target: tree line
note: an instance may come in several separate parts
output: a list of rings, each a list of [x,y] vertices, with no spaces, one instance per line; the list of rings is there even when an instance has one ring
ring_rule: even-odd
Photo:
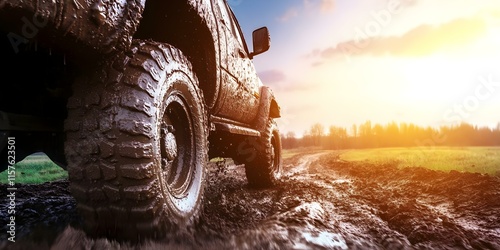
[[[494,128],[476,126],[466,123],[462,123],[458,125],[436,127],[423,127],[408,123],[399,123],[392,122],[385,125],[373,124],[369,121],[359,125],[353,125],[349,128],[335,126],[331,126],[326,129],[322,124],[318,123],[312,125],[308,131],[305,131],[303,137],[297,138],[294,132],[289,132],[286,134],[282,134],[282,147],[286,149],[315,146],[330,149],[353,149],[366,148],[389,147],[405,147],[424,146],[428,147],[439,146],[500,146],[500,123]]]

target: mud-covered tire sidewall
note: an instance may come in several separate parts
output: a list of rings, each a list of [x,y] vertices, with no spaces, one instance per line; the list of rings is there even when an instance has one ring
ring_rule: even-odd
[[[207,116],[202,94],[198,86],[198,81],[187,58],[176,48],[166,44],[135,41],[129,53],[117,56],[104,70],[98,70],[90,77],[85,77],[76,84],[74,95],[68,103],[69,114],[65,126],[67,137],[65,147],[70,183],[70,189],[77,202],[79,211],[85,221],[87,232],[97,236],[107,236],[120,239],[134,241],[146,238],[162,238],[167,233],[188,230],[196,224],[202,209],[208,150]],[[182,138],[187,153],[171,154],[172,160],[165,161],[165,144],[174,149]],[[169,182],[167,176],[173,166],[182,167],[176,173],[188,169],[180,176],[188,176],[180,181]],[[167,126],[171,134],[182,131],[182,136],[164,136]],[[170,191],[169,183],[174,183],[178,191],[173,195]],[[178,116],[190,124],[176,123]],[[169,112],[177,115],[170,118]],[[165,125],[168,119],[170,125]]]
[[[245,166],[246,175],[249,185],[256,188],[265,188],[275,186],[281,177],[282,171],[282,149],[280,133],[277,124],[273,119],[269,119],[266,129],[257,140],[250,140],[249,146],[251,144],[255,153],[254,157],[248,157],[238,158],[238,162],[244,162]]]
[[[177,140],[190,140],[192,150],[191,155],[185,164],[194,165],[189,174],[192,174],[189,186],[186,191],[180,193],[179,198],[172,194],[168,187],[168,180],[162,176],[162,169],[160,169],[158,178],[161,182],[162,195],[164,196],[165,202],[169,208],[172,216],[178,217],[174,222],[179,225],[184,227],[192,224],[200,212],[202,204],[206,170],[205,169],[207,162],[208,149],[207,144],[207,133],[206,116],[201,95],[197,96],[200,92],[194,89],[197,85],[190,80],[186,78],[184,74],[179,74],[180,79],[172,83],[167,90],[162,103],[161,113],[168,113],[166,109],[169,103],[175,103],[175,100],[184,102],[185,107],[190,107],[186,114],[190,124],[179,124],[173,127],[177,130],[190,126],[190,133],[189,138],[177,138]]]

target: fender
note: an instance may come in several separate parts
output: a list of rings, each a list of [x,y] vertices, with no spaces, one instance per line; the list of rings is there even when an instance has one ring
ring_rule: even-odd
[[[257,130],[261,132],[265,131],[269,118],[277,118],[281,117],[280,108],[272,91],[270,87],[266,86],[262,86],[261,89],[259,109],[257,117],[254,122],[253,127]]]
[[[220,42],[217,25],[217,21],[211,0],[147,0],[140,25],[137,31],[134,35],[134,38],[145,40],[149,39],[170,44],[180,49],[188,58],[193,65],[193,68],[200,82],[200,88],[202,89],[207,106],[213,113],[221,87],[220,68]],[[161,29],[158,25],[162,25]]]

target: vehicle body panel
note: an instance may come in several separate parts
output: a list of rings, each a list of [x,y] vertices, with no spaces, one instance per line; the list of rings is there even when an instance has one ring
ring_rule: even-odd
[[[221,81],[226,86],[219,96],[219,111],[217,115],[244,123],[249,124],[254,120],[258,112],[259,100],[260,82],[258,78],[253,64],[249,58],[249,53],[242,33],[232,11],[227,4],[225,0],[213,0],[216,2],[214,10],[220,14],[220,21],[218,27],[219,35],[222,41],[221,46]]]
[[[94,51],[98,53],[108,53],[120,51],[129,47],[132,37],[139,24],[141,15],[144,9],[145,0],[111,0],[107,1],[101,0],[92,1],[76,0],[27,0],[23,1],[13,0],[3,0],[0,5],[0,23],[5,29],[12,30],[17,35],[19,39],[24,38],[23,43],[37,35],[37,38],[45,38],[45,41],[69,49],[79,46],[79,50],[85,52]],[[40,30],[42,34],[35,34],[34,29]]]

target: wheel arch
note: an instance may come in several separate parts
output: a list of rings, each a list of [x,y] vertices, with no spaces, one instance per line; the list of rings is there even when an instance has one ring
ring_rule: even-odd
[[[141,22],[137,31],[133,37],[145,40],[150,39],[159,42],[168,43],[180,49],[187,57],[190,61],[199,80],[201,89],[204,95],[205,101],[210,110],[215,105],[219,91],[219,56],[219,51],[218,34],[215,20],[213,16],[212,8],[208,1],[193,0],[187,1],[173,0],[169,1],[159,0],[147,0]]]
[[[277,118],[281,117],[280,108],[272,91],[270,87],[266,86],[262,86],[260,93],[260,102],[258,114],[253,124],[253,127],[262,133],[266,129],[269,118]]]

